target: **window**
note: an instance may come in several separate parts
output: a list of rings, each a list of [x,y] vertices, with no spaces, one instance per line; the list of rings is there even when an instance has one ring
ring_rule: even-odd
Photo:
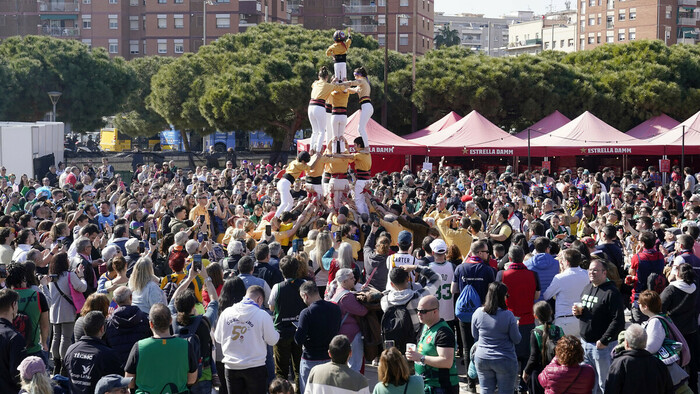
[[[589,17],[588,25],[590,26],[594,26],[595,24],[595,18],[593,17]]]
[[[82,39],[82,43],[88,46],[89,50],[90,49],[92,48],[92,44],[91,39]]]
[[[599,34],[596,38],[596,43],[600,44],[601,42],[601,37]]]
[[[626,10],[622,9],[620,11],[619,9],[618,20],[620,21],[624,21],[626,18]]]
[[[672,18],[672,7],[670,6],[666,6],[665,16],[667,20]]]
[[[606,32],[606,43],[613,43],[614,41],[614,37],[613,32]]]
[[[625,39],[625,33],[626,32],[622,31],[618,33],[618,41],[624,41]]]
[[[142,46],[143,44],[143,54],[146,55],[147,51],[147,44],[145,40],[144,39]]]
[[[586,2],[587,1],[583,0],[580,3],[580,11],[581,13],[585,13],[586,3]]]
[[[109,15],[108,17],[108,21],[109,29],[118,29],[118,16],[116,15]]]
[[[167,0],[158,0],[158,4],[166,4],[167,2]]]
[[[630,28],[628,32],[629,33],[629,37],[628,37],[630,41],[632,41],[636,40],[636,28]]]
[[[629,13],[629,20],[636,20],[636,8],[630,8]]]
[[[82,15],[82,28],[87,30],[91,29],[91,15]]]
[[[180,29],[184,28],[184,16],[181,14],[176,14],[178,15],[174,15],[174,26],[176,29]]]
[[[427,44],[427,49],[430,49],[430,44],[431,42],[429,38],[427,40],[426,38]]]
[[[580,38],[579,41],[579,46],[580,48],[578,49],[583,49],[585,44],[585,40],[584,38]]]
[[[109,39],[108,52],[112,54],[114,54],[118,53],[118,39]]]
[[[138,16],[130,16],[129,19],[129,26],[130,30],[139,30],[139,20]]]
[[[407,46],[409,41],[408,40],[408,34],[400,34],[399,39],[399,45],[402,46]]]
[[[138,6],[139,4],[138,0],[130,0],[130,6]]]
[[[184,2],[184,0],[174,0],[174,3],[177,4],[183,4]],[[221,2],[220,0],[219,2]]]
[[[547,50],[549,49],[550,45],[550,43],[549,42],[545,42],[544,45],[544,49]]]
[[[160,15],[157,15],[157,25],[158,29],[163,29],[167,28],[167,15],[162,14],[158,14]]]
[[[560,48],[564,48],[565,44],[565,40],[561,39],[563,40],[560,40]]]
[[[83,4],[91,4],[91,0],[83,0]]]
[[[386,16],[384,15],[378,15],[378,25],[380,26],[384,26],[386,23]]]
[[[574,39],[572,38],[570,39],[568,39],[568,47],[573,47],[574,45]]]
[[[607,0],[607,9],[614,9],[614,0]]]
[[[175,39],[174,42],[174,53],[184,53],[184,41],[181,39]]]
[[[596,1],[594,0],[589,0],[589,5],[590,7],[594,7],[596,5]]]
[[[229,28],[230,26],[230,15],[228,14],[217,14],[216,17],[216,27],[219,28]]]
[[[378,0],[378,6],[383,7],[387,6],[386,5],[386,0]]]
[[[131,40],[130,43],[130,54],[138,54],[139,52],[139,41],[137,40]]]
[[[606,19],[606,28],[609,29],[614,27],[614,16],[607,16]]]
[[[378,35],[377,39],[380,46],[385,46],[386,44],[386,35],[384,34],[378,34]]]
[[[157,50],[159,54],[166,54],[167,52],[167,40],[161,39],[159,39],[157,45]]]
[[[111,4],[118,4],[117,0],[109,0],[108,3]]]
[[[597,24],[600,25],[602,24],[602,16],[599,14],[597,18]]]
[[[405,7],[407,7],[409,4],[408,0],[400,0],[400,6]]]
[[[400,17],[399,20],[399,25],[402,26],[408,26],[408,18]]]

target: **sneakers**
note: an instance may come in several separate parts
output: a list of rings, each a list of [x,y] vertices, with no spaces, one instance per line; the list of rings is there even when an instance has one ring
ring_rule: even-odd
[[[470,381],[467,382],[467,390],[465,390],[469,393],[477,393],[476,384],[475,382],[470,380]]]
[[[379,364],[379,357],[377,357],[372,361],[371,365],[375,367],[377,367]]]

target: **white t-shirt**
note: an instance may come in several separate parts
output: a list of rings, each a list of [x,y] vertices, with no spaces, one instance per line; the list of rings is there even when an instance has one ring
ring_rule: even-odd
[[[386,261],[388,272],[391,272],[391,268],[407,265],[417,265],[417,262],[414,256],[408,253],[399,252],[388,257]],[[391,281],[388,274],[387,279],[386,289],[391,289]],[[409,276],[411,282],[415,282],[415,275],[412,271]]]
[[[455,319],[455,308],[453,300],[453,295],[451,291],[451,285],[454,279],[454,266],[448,262],[439,263],[433,262],[429,264],[429,268],[439,275],[441,276],[442,282],[435,295],[439,303],[439,316],[446,321],[451,321]]]

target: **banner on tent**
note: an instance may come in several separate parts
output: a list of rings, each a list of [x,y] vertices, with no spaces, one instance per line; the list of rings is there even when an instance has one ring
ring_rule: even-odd
[[[659,160],[659,171],[663,173],[669,173],[670,171],[670,160],[666,159],[663,159]]]

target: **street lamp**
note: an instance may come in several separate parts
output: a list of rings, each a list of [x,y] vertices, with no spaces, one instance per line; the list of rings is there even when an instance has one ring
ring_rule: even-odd
[[[62,94],[62,92],[56,91],[52,91],[48,92],[48,94],[53,105],[52,118],[52,122],[56,122],[56,105],[58,101]]]
[[[214,1],[212,0],[203,0],[203,46],[206,45],[206,40],[207,36],[206,29],[206,6],[209,5],[214,5]]]
[[[398,51],[399,51],[399,19],[402,18],[408,19],[409,17],[408,15],[404,14],[397,14],[396,17],[396,45],[395,50]]]

